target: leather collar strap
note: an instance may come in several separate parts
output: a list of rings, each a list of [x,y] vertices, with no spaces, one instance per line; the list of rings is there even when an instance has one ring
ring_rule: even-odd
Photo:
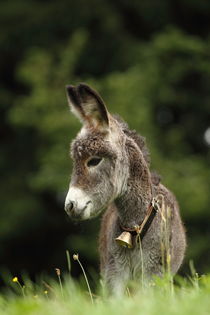
[[[137,225],[132,228],[128,228],[123,226],[120,224],[121,229],[124,231],[129,232],[136,235],[140,235],[142,239],[151,225],[153,221],[153,220],[157,213],[159,208],[158,201],[156,198],[153,198],[149,206],[145,217],[143,221],[140,225]]]

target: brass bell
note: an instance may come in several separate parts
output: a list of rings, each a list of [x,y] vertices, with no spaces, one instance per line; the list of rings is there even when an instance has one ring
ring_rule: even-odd
[[[121,233],[115,240],[119,245],[127,248],[131,248],[133,247],[132,242],[132,236],[130,232],[125,231]]]

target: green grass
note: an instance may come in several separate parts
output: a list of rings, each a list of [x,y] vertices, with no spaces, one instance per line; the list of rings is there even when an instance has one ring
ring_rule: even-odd
[[[26,279],[23,288],[16,282],[11,282],[12,287],[5,292],[0,297],[0,314],[17,315],[15,314],[53,315],[57,314],[62,315],[69,315],[73,314],[78,315],[86,314],[114,315],[118,314],[123,315],[127,315],[150,314],[154,315],[175,314],[194,314],[205,315],[210,314],[210,275],[199,277],[195,273],[193,278],[187,280],[179,278],[176,285],[171,285],[167,279],[155,279],[153,283],[146,288],[136,291],[131,287],[130,293],[119,299],[105,297],[100,293],[93,295],[93,304],[88,291],[80,286],[67,275],[64,280],[61,276],[62,283],[62,287],[59,281],[51,281],[45,284],[37,285]]]

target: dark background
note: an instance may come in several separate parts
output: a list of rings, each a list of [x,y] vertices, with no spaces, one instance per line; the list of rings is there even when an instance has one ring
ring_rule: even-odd
[[[69,221],[63,209],[64,200],[68,187],[71,170],[71,161],[69,157],[69,143],[80,128],[80,124],[74,116],[69,113],[64,88],[66,84],[76,84],[82,81],[91,85],[101,93],[110,111],[119,114],[135,129],[145,136],[151,153],[152,165],[162,176],[162,182],[175,193],[179,201],[187,232],[188,246],[185,262],[181,272],[185,274],[189,273],[189,259],[193,260],[197,271],[201,274],[210,272],[210,231],[209,227],[210,213],[210,114],[210,2],[206,0],[184,0],[180,1],[164,0],[105,0],[56,0],[52,1],[18,0],[14,1],[2,0],[0,6],[0,170],[0,198],[1,202],[0,219],[0,270],[9,270],[13,275],[18,275],[25,271],[33,278],[41,273],[53,274],[56,266],[63,271],[67,271],[66,248],[72,253],[79,253],[84,266],[93,275],[98,273],[97,235],[99,228],[100,218],[76,225]],[[79,272],[75,262],[72,267],[74,276]]]

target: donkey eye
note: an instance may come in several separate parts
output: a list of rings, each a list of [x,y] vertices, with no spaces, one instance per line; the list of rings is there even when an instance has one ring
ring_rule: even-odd
[[[91,159],[87,162],[87,166],[89,167],[96,166],[101,162],[102,158],[95,157]]]

